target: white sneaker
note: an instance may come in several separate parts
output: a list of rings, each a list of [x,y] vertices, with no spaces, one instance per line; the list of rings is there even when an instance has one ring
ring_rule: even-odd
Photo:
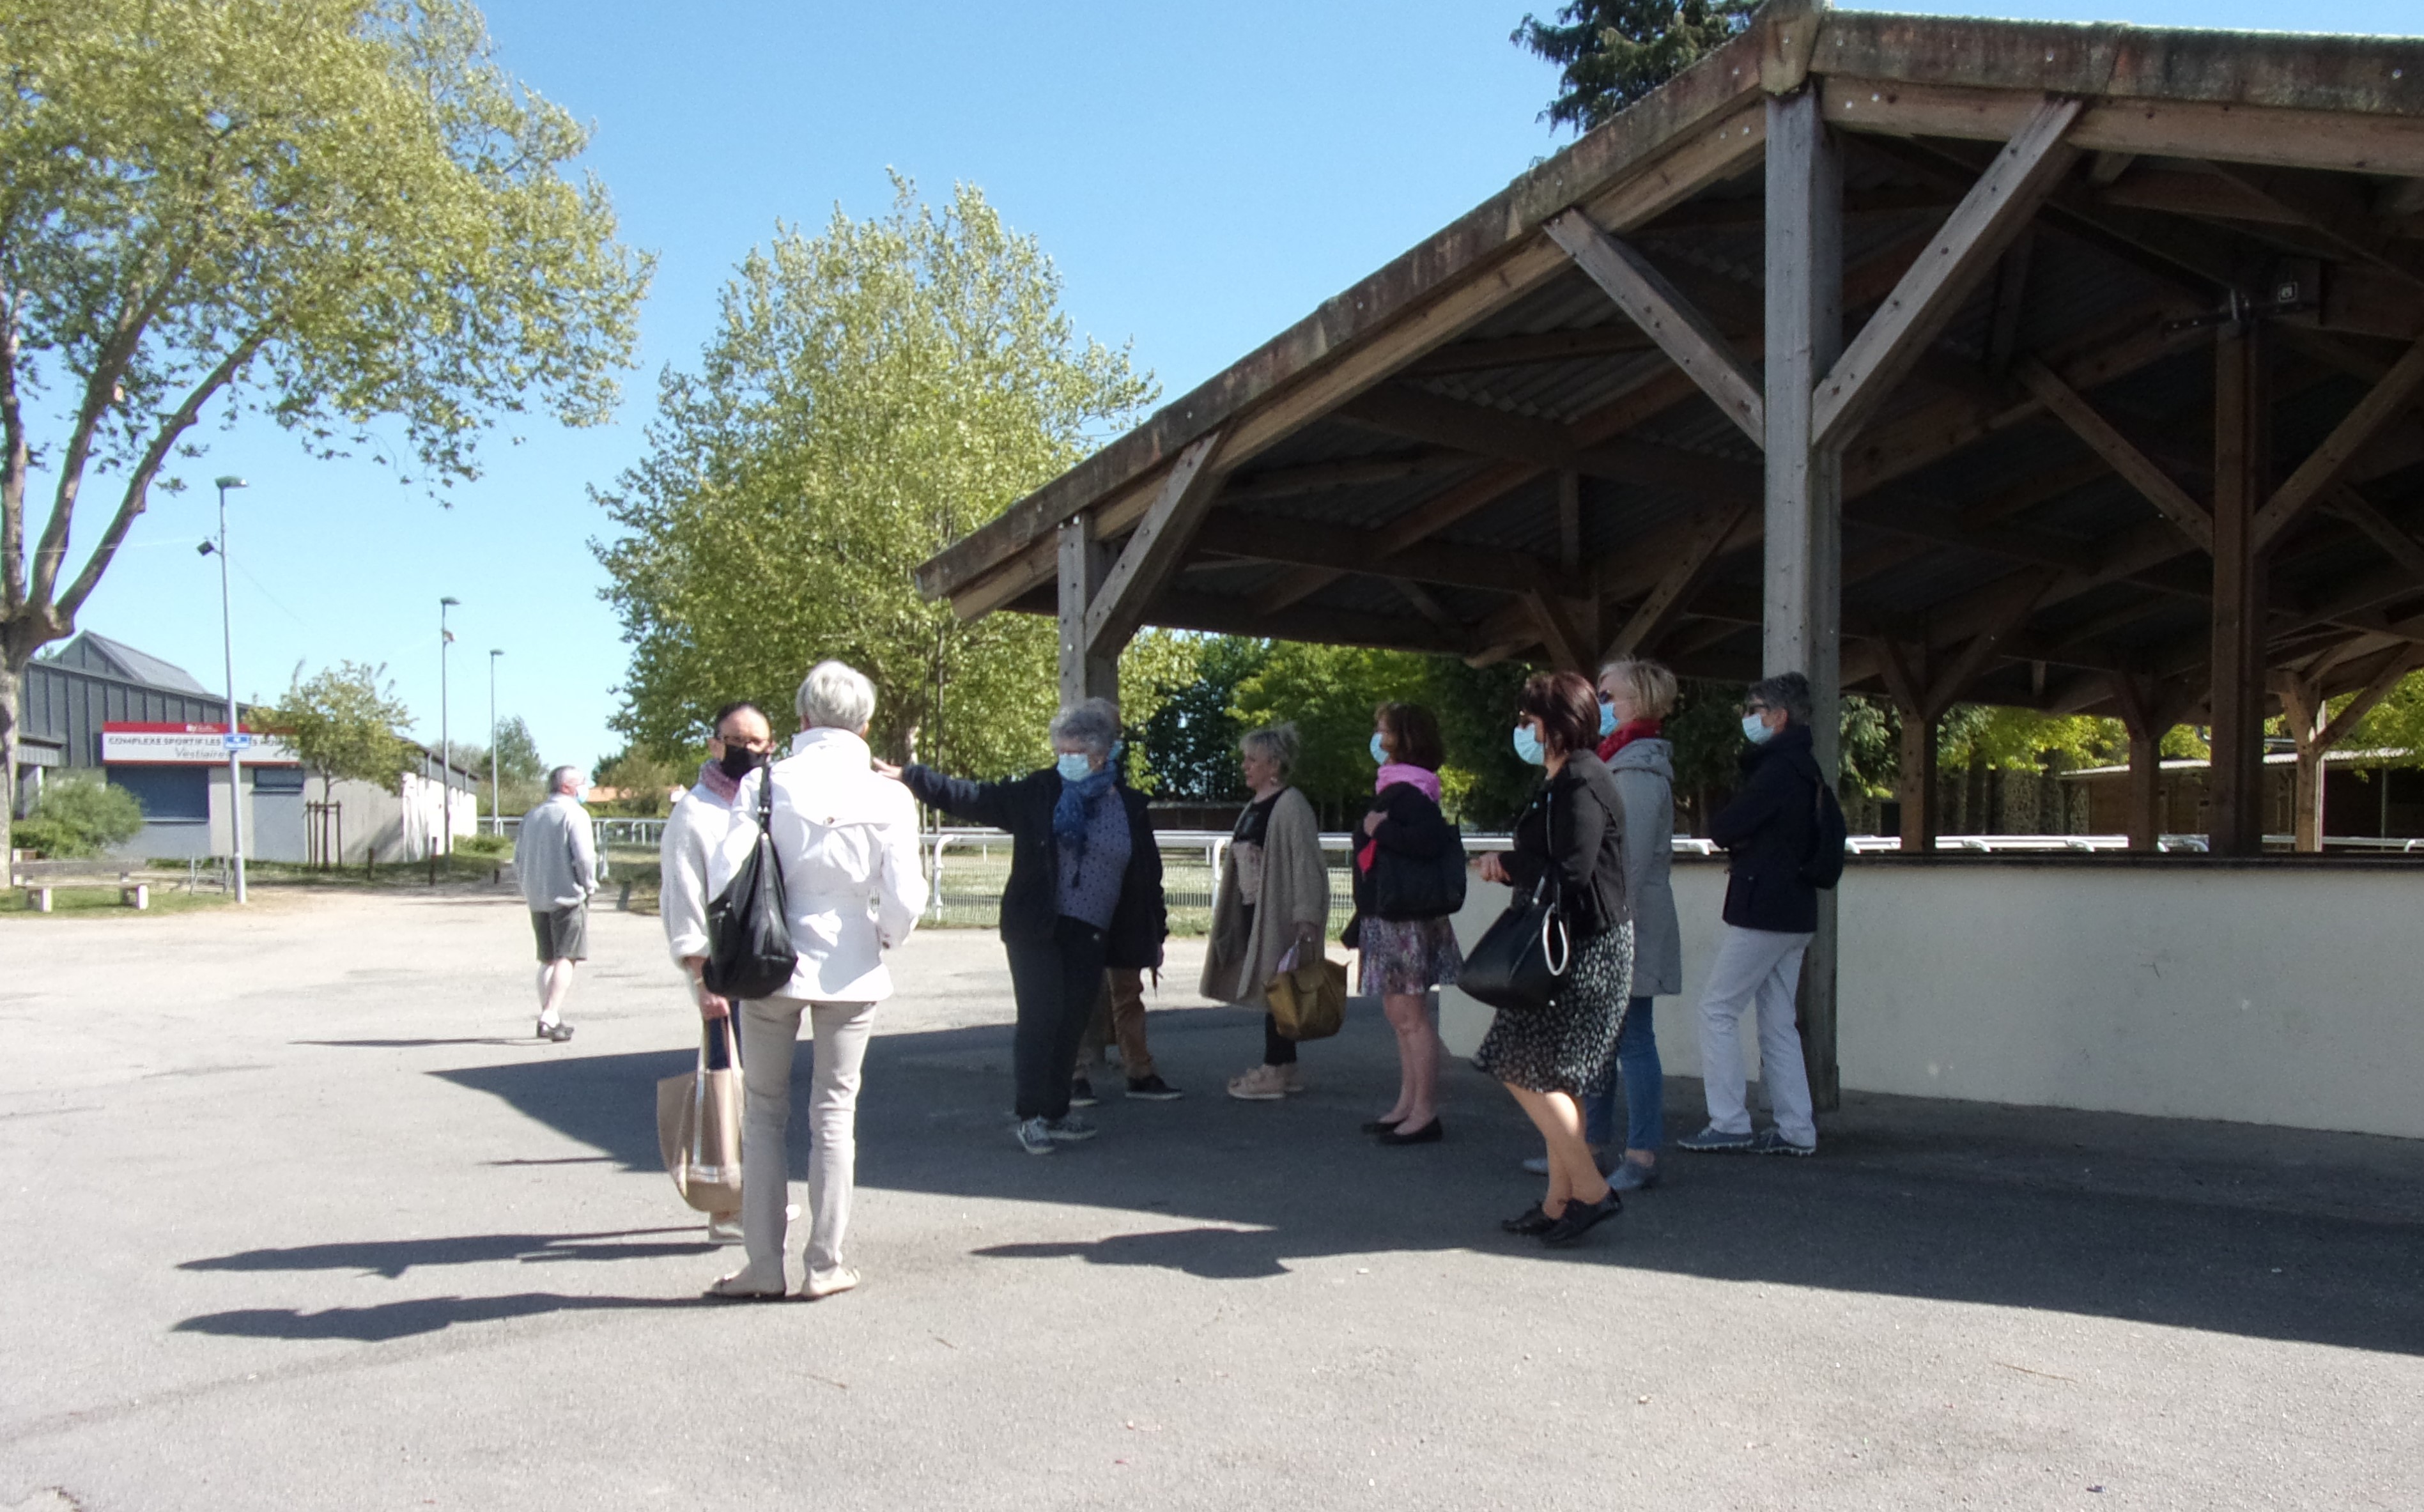
[[[802,1287],[801,1296],[808,1300],[817,1300],[857,1288],[862,1279],[854,1267],[839,1266],[829,1272],[820,1273],[811,1272]]]

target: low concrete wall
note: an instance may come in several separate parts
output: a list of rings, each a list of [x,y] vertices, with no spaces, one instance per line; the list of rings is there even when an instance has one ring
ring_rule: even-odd
[[[2292,860],[2234,864],[2187,857],[2134,861],[2049,858],[1855,861],[1841,886],[1840,1058],[1847,1090],[2424,1138],[2424,865]],[[1670,1074],[1698,1074],[1697,1000],[1718,927],[1723,866],[1678,862],[1674,882],[1685,948],[1684,994],[1657,1002],[1660,1052]],[[1454,1053],[1469,1056],[1487,1027],[1490,1010],[1453,989],[1442,993],[1442,1030]],[[1506,889],[1475,883],[1457,931],[1468,947],[1507,900]]]

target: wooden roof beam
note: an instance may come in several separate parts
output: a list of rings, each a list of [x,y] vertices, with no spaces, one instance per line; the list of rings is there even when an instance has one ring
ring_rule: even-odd
[[[2251,527],[2255,550],[2262,551],[2293,518],[2341,480],[2356,458],[2394,418],[2400,417],[2424,383],[2424,338],[2420,338],[2258,510]]]
[[[1083,620],[1084,643],[1088,655],[1113,654],[1132,636],[1151,600],[1173,580],[1190,544],[1220,489],[1220,474],[1210,466],[1222,436],[1217,430],[1189,444],[1174,462],[1146,511],[1086,606]]]
[[[1260,470],[1252,473],[1228,477],[1219,501],[1223,505],[1259,501],[1339,488],[1401,481],[1410,478],[1471,470],[1475,461],[1469,453],[1448,448],[1427,448],[1381,455]]]
[[[2212,549],[2212,521],[2209,513],[2166,472],[2136,447],[2081,396],[2038,360],[2024,358],[2014,371],[2027,390],[2097,454],[2142,494],[2197,548],[2209,553]]]
[[[1634,323],[1756,444],[1764,441],[1764,403],[1758,377],[1732,349],[1728,338],[1640,252],[1604,232],[1578,210],[1550,219],[1546,231]]]
[[[1538,557],[1507,549],[1431,541],[1391,549],[1384,533],[1295,520],[1255,517],[1223,511],[1205,520],[1196,534],[1196,550],[1209,554],[1351,574],[1407,579],[1425,583],[1519,594],[1539,587],[1572,597],[1587,591],[1585,580]]]
[[[1939,332],[1977,280],[2019,233],[2078,154],[2064,139],[2081,110],[2078,100],[2047,99],[2004,145],[1878,312],[1846,346],[1817,389],[1812,418],[1818,445],[1839,447],[1865,422]]]

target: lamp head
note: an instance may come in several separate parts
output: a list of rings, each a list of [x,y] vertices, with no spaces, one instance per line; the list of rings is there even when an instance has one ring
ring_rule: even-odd
[[[459,606],[460,600],[452,597],[443,597],[440,600],[441,608]]]
[[[224,475],[215,479],[215,485],[221,489],[248,487],[248,484],[243,477],[234,475]]]

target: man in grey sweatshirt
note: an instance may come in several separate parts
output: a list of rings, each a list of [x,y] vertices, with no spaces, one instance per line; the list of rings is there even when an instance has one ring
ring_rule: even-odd
[[[572,1038],[573,1028],[562,1021],[562,1007],[571,986],[575,963],[584,959],[587,901],[596,885],[596,865],[591,818],[580,799],[588,783],[580,767],[561,766],[549,772],[549,798],[523,817],[516,839],[515,868],[533,919],[539,961],[537,1037],[560,1043]]]

